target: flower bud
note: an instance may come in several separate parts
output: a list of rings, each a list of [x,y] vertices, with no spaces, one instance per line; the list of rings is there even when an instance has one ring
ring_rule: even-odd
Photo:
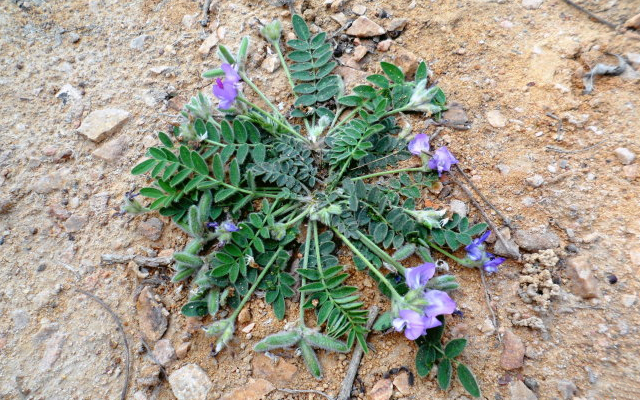
[[[425,79],[418,82],[407,106],[408,110],[427,112],[431,114],[436,113],[443,110],[440,106],[431,103],[431,102],[437,93],[439,89],[436,85],[428,89],[426,87],[427,80]]]
[[[438,228],[444,225],[447,221],[447,219],[441,219],[446,214],[446,210],[438,210],[428,209],[424,210],[415,211],[407,210],[406,212],[413,217],[420,223],[430,229]]]
[[[270,42],[273,43],[279,41],[281,36],[282,29],[282,25],[279,20],[275,20],[270,23],[262,27],[260,31],[263,36]]]
[[[143,206],[136,200],[132,197],[126,196],[125,199],[124,203],[122,207],[122,211],[126,212],[133,215],[138,215],[147,212],[148,210],[147,208]]]

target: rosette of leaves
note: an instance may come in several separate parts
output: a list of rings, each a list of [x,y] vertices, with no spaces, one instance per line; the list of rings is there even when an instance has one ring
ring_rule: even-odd
[[[275,333],[256,345],[256,351],[296,348],[315,377],[323,375],[316,353],[320,350],[347,352],[357,343],[366,351],[366,308],[357,287],[349,284],[351,272],[338,261],[338,249],[345,244],[357,268],[368,271],[386,295],[407,293],[402,277],[403,263],[415,255],[432,263],[429,247],[435,243],[455,251],[485,229],[484,225],[471,225],[468,219],[454,215],[446,225],[428,229],[410,215],[425,189],[438,180],[437,174],[425,167],[386,170],[411,156],[395,119],[397,113],[427,110],[435,117],[446,108],[444,92],[432,86],[424,96],[429,74],[425,62],[419,65],[414,80],[407,77],[395,64],[381,63],[381,73],[367,77],[369,84],[356,86],[349,95],[344,95],[340,78],[330,74],[336,65],[325,32],[312,35],[302,17],[295,15],[292,21],[297,38],[286,43],[292,50],[286,57],[280,53],[278,24],[265,30],[292,84],[295,111],[285,117],[257,86],[244,65],[250,41],[243,39],[235,56],[223,45],[217,51],[223,62],[234,64],[246,90],[251,90],[272,110],[266,111],[240,93],[234,109],[214,113],[210,99],[200,93],[184,107],[181,124],[170,134],[158,133],[159,145],[148,149],[146,159],[132,169],[134,175],[148,174],[152,182],[139,192],[150,201],[146,208],[171,218],[192,238],[183,250],[174,253],[174,280],[190,285],[189,300],[181,310],[186,316],[216,316],[222,306],[234,309],[228,318],[213,323],[208,332],[219,336],[217,348],[222,349],[232,337],[237,314],[256,291],[260,291],[278,319],[284,319],[288,309],[296,308],[300,314],[294,327],[287,331]],[[444,373],[464,346],[457,342],[448,350],[431,341],[426,351],[420,343],[421,371],[435,362]],[[467,368],[457,366],[458,377],[469,392],[475,396]],[[433,288],[452,288],[451,281],[444,277]],[[204,77],[213,78],[225,75],[221,69],[205,72]],[[219,227],[232,221],[236,229],[225,231]],[[307,326],[306,314],[315,314],[312,326]],[[286,305],[299,294],[298,306]],[[444,375],[441,387],[450,386]]]

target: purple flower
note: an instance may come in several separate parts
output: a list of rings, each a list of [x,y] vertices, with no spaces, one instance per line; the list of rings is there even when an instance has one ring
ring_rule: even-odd
[[[413,140],[410,141],[408,145],[408,149],[411,153],[415,155],[419,155],[424,152],[425,153],[430,150],[429,136],[423,133],[420,133],[415,136]]]
[[[228,232],[237,232],[239,229],[235,224],[229,221],[226,221],[221,224],[222,228]]]
[[[405,336],[410,340],[415,340],[426,332],[427,326],[430,320],[425,320],[425,317],[417,312],[412,310],[399,310],[399,317],[393,320],[393,327],[398,332],[404,331]]]
[[[502,257],[498,257],[486,251],[484,243],[492,231],[486,231],[480,238],[476,238],[470,244],[465,247],[468,259],[476,262],[480,264],[486,272],[491,273],[497,272],[499,264],[500,265],[506,260]]]
[[[459,162],[449,151],[446,146],[442,146],[435,151],[433,157],[429,160],[428,167],[433,170],[437,170],[439,176],[441,176],[444,171],[450,171],[452,165]]]
[[[442,291],[436,290],[430,290],[425,293],[424,298],[429,303],[424,309],[425,315],[428,317],[435,317],[439,315],[446,314],[450,314],[454,312],[456,308],[456,303],[450,298],[448,294]]]
[[[216,79],[216,82],[213,87],[213,93],[220,101],[219,108],[225,110],[229,109],[235,101],[238,95],[238,91],[236,87],[241,78],[235,69],[229,64],[225,63],[221,65],[221,69],[225,72],[225,76],[224,81],[219,78]]]
[[[407,268],[405,272],[405,278],[406,282],[410,289],[415,290],[424,287],[430,279],[434,276],[436,267],[434,263],[425,263],[413,268]]]
[[[208,222],[206,225],[207,228],[210,229],[214,229],[214,230],[218,229],[219,225],[217,222]]]

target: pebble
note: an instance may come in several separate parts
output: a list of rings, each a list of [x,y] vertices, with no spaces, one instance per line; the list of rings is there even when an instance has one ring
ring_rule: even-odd
[[[502,113],[498,110],[491,110],[486,113],[486,116],[487,120],[492,127],[497,128],[501,128],[506,126],[507,120]]]
[[[596,278],[593,275],[590,264],[587,258],[583,256],[577,256],[579,257],[574,257],[567,260],[567,273],[572,282],[571,288],[573,293],[580,296],[585,299],[595,298],[599,296]]]
[[[44,372],[50,370],[61,355],[64,344],[66,340],[66,335],[62,333],[57,333],[54,335],[45,342],[45,348],[43,356],[40,362],[39,367],[40,372]]]
[[[443,113],[443,117],[449,124],[458,126],[465,125],[469,122],[468,117],[466,113],[462,104],[455,102],[453,102],[448,105],[448,110]]]
[[[626,178],[630,180],[635,180],[639,175],[640,177],[640,169],[637,164],[632,164],[634,165],[625,165],[622,169],[624,174]]]
[[[450,201],[449,207],[452,213],[459,214],[461,218],[462,217],[466,217],[468,212],[468,210],[467,206],[464,202],[460,200],[455,199]]]
[[[382,379],[377,381],[370,391],[368,399],[372,400],[386,400],[390,399],[393,392],[393,385],[391,379]]]
[[[525,377],[523,382],[529,389],[535,393],[536,392],[539,390],[539,384],[536,379],[535,379],[531,377]]]
[[[393,381],[393,384],[398,390],[402,395],[407,395],[411,393],[411,386],[409,383],[409,374],[406,372],[402,372],[395,377]]]
[[[638,69],[640,66],[640,53],[626,53],[626,56],[629,61],[633,66],[634,68]]]
[[[361,83],[365,82],[365,78],[369,75],[365,72],[348,67],[344,66],[339,66],[335,69],[335,73],[339,75],[343,78],[346,88],[351,88]]]
[[[514,333],[511,330],[507,329],[503,337],[503,350],[500,361],[503,369],[510,370],[521,368],[524,363],[525,347],[521,339]]]
[[[160,339],[154,347],[153,352],[154,357],[165,367],[172,361],[176,359],[176,353],[174,347],[169,339]]]
[[[637,14],[629,19],[624,23],[624,27],[626,28],[640,30],[640,14]]]
[[[357,15],[363,15],[365,14],[367,9],[366,6],[359,4],[353,6],[352,11]]]
[[[207,56],[212,48],[218,44],[219,38],[216,32],[212,32],[203,42],[199,48],[198,51],[202,56]]]
[[[202,368],[195,364],[188,364],[170,374],[168,380],[175,397],[179,400],[206,400],[208,394],[212,387],[212,383],[208,376]]]
[[[493,334],[495,331],[495,327],[492,321],[488,316],[483,322],[482,325],[478,326],[478,328],[483,334],[487,336]]]
[[[55,97],[62,101],[64,105],[71,101],[78,101],[82,99],[82,93],[71,85],[70,84],[66,84],[56,93]]]
[[[628,294],[624,294],[622,297],[622,303],[625,307],[629,308],[633,306],[636,302],[637,301],[637,297],[636,295]]]
[[[520,380],[512,381],[509,387],[511,396],[511,400],[537,400],[537,396]]]
[[[74,32],[73,32],[68,35],[69,41],[71,43],[77,43],[80,39],[80,35]]]
[[[620,162],[625,165],[629,165],[630,164],[635,160],[636,156],[632,151],[628,149],[623,147],[619,147],[614,150],[614,152]]]
[[[544,178],[541,175],[537,174],[530,177],[526,178],[526,183],[530,186],[534,188],[537,188],[543,185],[545,181],[544,182]]]
[[[29,324],[30,320],[30,315],[26,311],[18,309],[11,312],[11,316],[14,324],[14,331],[17,332],[25,328]]]
[[[544,0],[522,0],[522,6],[526,9],[530,10],[534,10],[540,8],[543,3]]]
[[[53,192],[54,190],[61,189],[66,183],[66,179],[70,172],[71,171],[67,169],[63,169],[43,176],[34,184],[33,189],[36,193],[43,194],[47,194]]]
[[[395,58],[394,63],[407,75],[413,75],[416,71],[419,64],[418,57],[413,53],[403,49],[399,49]]]
[[[365,16],[361,16],[355,20],[346,32],[347,36],[348,35],[359,37],[371,37],[383,35],[386,31],[379,25],[369,19]]]
[[[376,49],[376,50],[380,52],[384,52],[388,51],[393,41],[392,39],[388,39],[381,41],[377,44]]]
[[[136,307],[139,325],[141,332],[146,339],[154,342],[160,339],[166,330],[168,325],[167,317],[168,313],[162,304],[155,299],[155,295],[152,289],[146,286],[139,295]]]
[[[504,164],[497,164],[496,167],[502,175],[507,175],[510,173],[511,169],[508,165]]]
[[[242,327],[242,332],[245,333],[249,333],[253,330],[256,325],[256,323],[254,322],[249,324],[243,328]]]
[[[280,62],[277,56],[276,55],[272,55],[267,57],[262,61],[261,66],[263,69],[269,73],[272,73],[276,71],[280,66]]]
[[[130,48],[140,51],[144,49],[146,42],[150,37],[149,35],[144,34],[135,38],[130,41]]]
[[[260,400],[275,389],[275,386],[270,382],[264,379],[250,379],[248,383],[244,385],[234,389],[230,392],[224,395],[220,400]]]
[[[144,392],[142,391],[136,391],[133,396],[133,399],[136,400],[148,400],[148,398]]]
[[[154,217],[142,222],[138,225],[137,232],[144,237],[152,241],[157,241],[161,237],[164,224],[160,219]]]
[[[182,359],[186,357],[191,346],[191,342],[185,342],[180,344],[176,347],[175,353],[176,352],[177,359]]]
[[[130,117],[130,113],[124,110],[108,108],[91,112],[82,122],[81,126],[78,128],[78,132],[82,135],[95,142],[99,142],[103,140],[108,136],[118,131]]]
[[[292,378],[296,375],[298,368],[294,365],[279,357],[277,362],[275,362],[264,354],[258,353],[253,358],[251,362],[252,368],[252,376],[257,379],[266,379],[277,387],[284,387],[286,383],[290,382]]]
[[[156,364],[144,364],[140,369],[138,376],[136,380],[138,384],[144,387],[152,387],[160,384],[160,379],[161,367]]]
[[[552,249],[556,248],[560,246],[560,238],[554,233],[546,228],[542,231],[532,230],[516,230],[514,237],[517,244],[525,250],[532,252],[536,252],[541,250]]]
[[[359,45],[354,49],[353,58],[354,61],[360,61],[363,57],[367,55],[368,51],[367,47],[363,45]]]
[[[399,31],[403,31],[405,29],[408,22],[408,19],[402,18],[394,18],[387,24],[386,25],[386,30],[389,32]]]
[[[116,161],[123,155],[125,151],[128,146],[128,140],[126,135],[122,135],[117,138],[109,141],[105,143],[92,152],[93,156],[94,156],[108,162]]]
[[[569,400],[573,398],[577,390],[577,389],[576,385],[572,382],[567,380],[560,380],[557,385],[558,389],[564,400]]]
[[[78,232],[82,230],[85,226],[89,220],[85,216],[71,215],[64,223],[64,227],[67,232],[72,233]]]
[[[0,214],[8,213],[12,207],[13,207],[14,203],[11,199],[7,198],[0,198]]]

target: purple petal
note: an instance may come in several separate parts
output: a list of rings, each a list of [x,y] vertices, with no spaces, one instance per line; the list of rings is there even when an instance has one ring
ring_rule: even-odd
[[[236,232],[240,229],[233,223],[228,221],[224,222],[223,222],[222,226],[226,231],[231,232]]]
[[[415,155],[419,155],[424,152],[428,152],[430,150],[429,137],[428,135],[421,133],[415,136],[408,144],[408,149],[411,153]]]
[[[442,146],[435,151],[433,157],[429,161],[428,165],[430,169],[437,170],[440,177],[444,171],[450,171],[452,165],[458,163],[458,161],[449,151],[446,146]]]
[[[238,94],[237,90],[234,85],[227,82],[224,82],[217,78],[217,84],[213,86],[213,93],[220,101],[219,108],[224,110],[229,109],[235,100]]]
[[[425,333],[426,329],[424,324],[422,321],[418,324],[416,324],[408,325],[404,332],[406,338],[410,340],[414,340],[421,336]]]
[[[435,264],[431,263],[424,263],[417,267],[411,268],[406,268],[405,276],[406,282],[410,289],[414,290],[425,286],[435,273]]]
[[[429,317],[425,316],[424,318],[423,316],[423,322],[425,326],[425,329],[428,329],[436,327],[442,325],[442,322],[435,317]]]
[[[227,63],[222,63],[221,68],[225,73],[225,81],[231,84],[237,84],[240,80],[241,78],[235,69],[231,65]]]
[[[414,340],[421,336],[426,331],[425,322],[423,316],[417,312],[412,310],[400,310],[398,318],[394,319],[393,324],[396,331],[401,331],[404,329],[405,336],[410,340]]]
[[[424,298],[430,304],[425,307],[425,316],[433,317],[444,314],[451,314],[455,311],[456,307],[456,303],[450,298],[448,294],[442,291],[436,290],[431,290],[425,293]]]
[[[489,256],[490,260],[484,263],[483,266],[484,270],[489,273],[494,273],[498,271],[498,266],[503,263],[505,259],[501,257],[496,257],[490,253],[486,253],[487,256]]]

